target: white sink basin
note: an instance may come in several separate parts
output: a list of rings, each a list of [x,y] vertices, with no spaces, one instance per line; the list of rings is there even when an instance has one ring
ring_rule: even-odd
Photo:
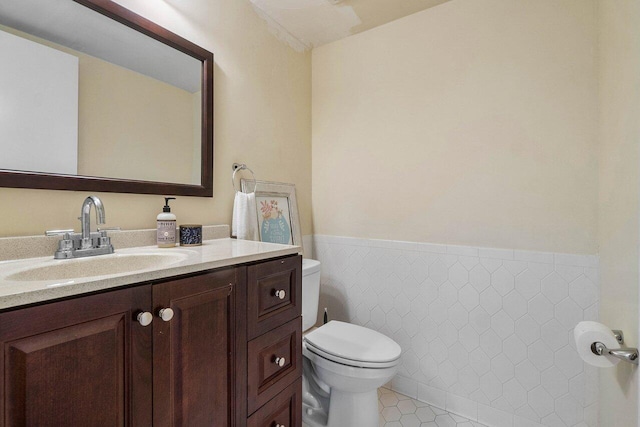
[[[48,260],[32,267],[12,274],[6,277],[5,280],[18,281],[69,280],[67,279],[84,278],[98,276],[112,275],[137,271],[163,268],[183,261],[188,257],[186,253],[169,253],[115,254],[68,260]]]

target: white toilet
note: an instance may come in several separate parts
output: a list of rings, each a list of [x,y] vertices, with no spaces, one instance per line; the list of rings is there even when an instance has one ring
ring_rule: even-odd
[[[364,327],[337,321],[331,321],[318,328],[313,328],[317,318],[320,278],[320,261],[304,259],[302,292],[303,342],[303,422],[310,427],[377,427],[379,423],[377,388],[385,384],[395,375],[401,352],[401,348],[396,342],[382,334]]]

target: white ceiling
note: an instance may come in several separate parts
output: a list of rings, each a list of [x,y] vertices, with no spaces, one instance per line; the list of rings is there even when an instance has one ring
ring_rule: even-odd
[[[261,17],[267,21],[271,30],[277,37],[286,42],[295,49],[301,51],[313,48],[384,24],[406,16],[443,3],[450,0],[250,0],[256,11]]]

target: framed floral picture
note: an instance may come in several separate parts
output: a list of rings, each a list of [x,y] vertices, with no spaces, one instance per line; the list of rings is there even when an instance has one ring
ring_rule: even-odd
[[[242,192],[250,192],[255,191],[259,235],[261,241],[266,242],[302,246],[302,241],[296,197],[295,185],[292,184],[241,179]]]

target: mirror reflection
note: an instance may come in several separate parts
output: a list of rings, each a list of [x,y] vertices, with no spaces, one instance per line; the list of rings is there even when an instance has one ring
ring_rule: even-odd
[[[201,185],[202,112],[202,62],[190,56],[71,0],[3,0],[0,6],[0,83],[0,169],[197,185]]]

